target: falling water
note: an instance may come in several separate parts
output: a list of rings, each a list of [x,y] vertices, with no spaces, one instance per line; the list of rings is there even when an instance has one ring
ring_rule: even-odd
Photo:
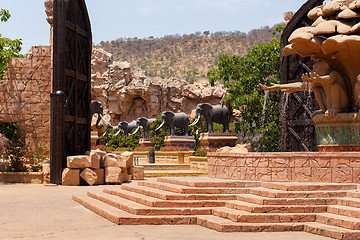
[[[285,96],[284,112],[286,110],[288,103],[290,93],[289,95],[289,93],[285,93],[284,98]]]
[[[266,106],[267,100],[269,96],[269,91],[265,91],[264,101],[262,113],[262,117],[264,120],[265,116]]]

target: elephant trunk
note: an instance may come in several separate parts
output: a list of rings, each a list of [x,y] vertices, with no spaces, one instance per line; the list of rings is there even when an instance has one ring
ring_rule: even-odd
[[[101,129],[103,126],[104,125],[99,126],[100,120],[101,122],[101,117],[100,116],[102,115],[98,114],[98,119],[97,117],[96,125],[95,125],[97,129]]]
[[[157,131],[163,127],[165,123],[165,121],[162,121],[158,128],[155,129],[155,131]]]

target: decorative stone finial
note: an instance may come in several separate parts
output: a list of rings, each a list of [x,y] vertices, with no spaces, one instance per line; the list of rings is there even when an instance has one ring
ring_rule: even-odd
[[[54,24],[53,23],[53,8],[54,0],[45,0],[44,4],[46,9],[45,10],[45,11],[47,15],[47,20],[50,25]]]

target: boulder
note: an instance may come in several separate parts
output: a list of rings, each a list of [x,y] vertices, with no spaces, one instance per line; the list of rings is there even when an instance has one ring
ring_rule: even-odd
[[[86,181],[90,186],[94,185],[98,180],[98,178],[97,174],[94,170],[89,168],[85,168],[80,174],[80,177]]]
[[[105,183],[105,169],[101,168],[97,169],[94,169],[94,172],[95,170],[97,177],[97,181],[93,184],[98,185],[104,185]]]
[[[67,167],[70,168],[75,168],[75,169],[92,167],[92,163],[89,156],[85,155],[78,155],[76,156],[68,156],[67,159]]]
[[[144,166],[133,166],[132,171],[132,179],[135,180],[144,180]]]
[[[254,152],[254,149],[252,145],[252,144],[247,143],[249,144],[238,144],[234,147],[230,147],[226,146],[219,149],[218,148],[216,152],[238,152],[242,153],[249,152]]]
[[[123,181],[123,176],[122,172],[123,172],[121,168],[117,167],[106,167],[105,170],[105,183],[114,184],[121,184]]]
[[[95,169],[99,169],[100,167],[100,163],[102,156],[99,152],[93,151],[91,151],[89,157],[92,164],[92,167],[91,168]]]
[[[62,185],[67,186],[79,186],[80,184],[80,171],[79,169],[75,169],[65,168],[62,173]]]
[[[122,152],[124,153],[120,153],[122,154],[120,155],[123,162],[125,162],[126,167],[127,169],[131,167],[132,167],[133,163],[133,152]]]

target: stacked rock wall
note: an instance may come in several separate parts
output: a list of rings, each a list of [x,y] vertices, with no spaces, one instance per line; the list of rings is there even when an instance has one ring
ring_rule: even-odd
[[[8,70],[5,75],[3,80],[0,80],[0,122],[13,122],[17,123],[19,127],[26,135],[26,139],[30,150],[35,151],[38,143],[40,142],[44,145],[45,149],[49,149],[50,137],[50,103],[51,81],[51,52],[49,46],[37,46],[31,48],[26,58],[16,58],[8,59]]]

